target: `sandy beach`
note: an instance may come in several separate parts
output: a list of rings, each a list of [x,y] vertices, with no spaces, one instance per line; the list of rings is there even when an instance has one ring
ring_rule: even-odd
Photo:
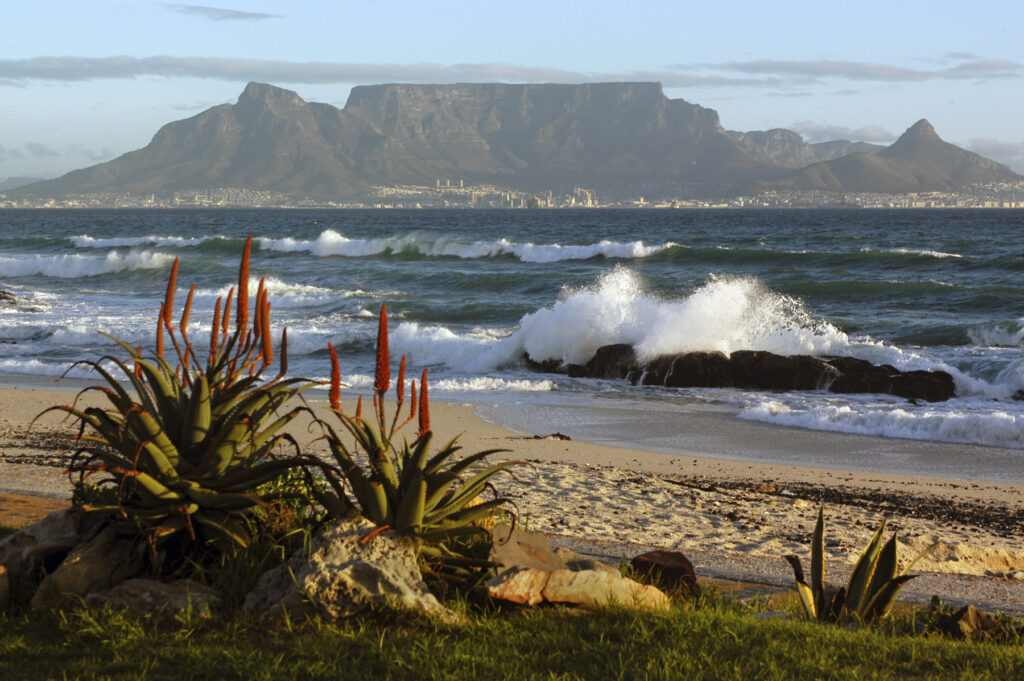
[[[431,406],[437,437],[460,436],[466,452],[495,448],[511,450],[503,456],[527,463],[499,480],[500,491],[514,500],[521,524],[551,535],[556,542],[581,544],[613,556],[646,547],[672,548],[694,555],[699,573],[702,560],[728,564],[730,560],[763,567],[767,581],[780,581],[788,570],[780,557],[791,552],[806,558],[819,503],[825,503],[829,564],[836,575],[853,562],[883,517],[900,536],[902,558],[938,541],[939,547],[913,571],[962,579],[952,601],[971,599],[971,590],[995,589],[996,595],[978,594],[1007,611],[1024,612],[1024,484],[899,475],[645,451],[559,438],[557,422],[542,433],[517,433],[481,417],[474,406],[434,401]],[[73,401],[74,391],[12,386],[9,381],[0,391],[0,492],[67,497],[71,488],[62,473],[74,445],[67,439],[74,429],[55,412],[40,418],[30,430],[29,422],[46,407]],[[837,463],[856,456],[856,450],[877,446],[873,438],[816,433],[693,415],[688,427],[705,438],[720,429],[719,436],[746,441],[753,450],[766,442],[779,449],[826,448]],[[884,440],[885,446],[923,457],[932,443]],[[315,451],[316,434],[301,425],[293,432]]]

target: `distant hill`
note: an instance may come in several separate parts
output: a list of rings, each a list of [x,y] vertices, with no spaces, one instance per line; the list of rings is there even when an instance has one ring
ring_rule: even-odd
[[[873,154],[856,153],[811,165],[775,179],[756,183],[755,189],[818,190],[853,192],[904,193],[930,191],[952,191],[971,183],[1013,181],[1024,179],[1005,166],[972,152],[967,151],[942,140],[928,121],[923,119],[913,125],[893,144]]]
[[[19,177],[9,177],[3,180],[0,180],[0,192],[14,189],[31,184],[43,181],[43,178]]]
[[[384,85],[354,87],[344,108],[305,101],[294,92],[265,84],[249,83],[235,104],[224,104],[162,127],[147,146],[107,162],[13,190],[10,195],[53,197],[90,193],[165,193],[221,187],[243,187],[321,199],[347,199],[363,196],[375,185],[429,185],[448,179],[528,191],[564,190],[578,185],[597,190],[601,198],[717,196],[735,194],[740,187],[845,189],[849,191],[911,191],[949,188],[959,183],[1015,175],[998,164],[942,142],[936,135],[918,130],[915,144],[905,137],[887,149],[846,141],[807,144],[793,131],[731,132],[722,129],[716,111],[665,96],[659,83]]]
[[[797,132],[779,128],[766,131],[739,132],[727,131],[728,135],[739,144],[745,151],[758,160],[785,168],[797,169],[819,162],[831,160],[847,155],[860,152],[872,154],[884,148],[870,143],[841,140],[807,144]]]

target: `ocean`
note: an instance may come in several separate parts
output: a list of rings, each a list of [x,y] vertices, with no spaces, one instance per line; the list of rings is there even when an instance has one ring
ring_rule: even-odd
[[[245,236],[253,235],[252,286],[265,275],[276,336],[288,327],[290,374],[323,380],[329,375],[328,341],[341,353],[343,380],[354,390],[370,390],[373,344],[381,303],[388,306],[393,354],[407,354],[411,376],[429,367],[434,398],[477,404],[486,417],[528,432],[559,432],[585,439],[588,432],[617,429],[621,442],[670,451],[683,432],[651,439],[650,413],[699,412],[785,427],[1024,450],[1024,402],[1012,398],[1024,388],[1024,212],[993,210],[786,210],[374,211],[370,210],[0,210],[0,288],[24,299],[16,306],[0,306],[0,372],[15,384],[19,377],[91,377],[77,361],[120,351],[98,331],[110,333],[133,345],[152,343],[154,323],[171,264],[180,256],[178,306],[194,280],[197,290],[190,328],[193,338],[206,338],[215,300],[234,284]],[[632,387],[620,381],[579,379],[536,373],[525,366],[521,356],[584,363],[603,344],[632,343],[643,356],[692,350],[766,350],[782,354],[849,355],[906,369],[942,369],[954,375],[958,396],[949,402],[917,405],[891,396]]]

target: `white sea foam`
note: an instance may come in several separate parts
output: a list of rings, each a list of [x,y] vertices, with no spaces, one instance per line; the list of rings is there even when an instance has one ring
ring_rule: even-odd
[[[598,347],[615,343],[627,343],[635,346],[642,360],[665,354],[702,350],[728,353],[743,349],[772,351],[781,354],[821,354],[835,352],[849,345],[848,336],[829,324],[814,320],[798,300],[771,291],[754,279],[715,278],[688,296],[676,299],[666,298],[648,293],[641,278],[630,270],[620,267],[606,274],[593,286],[565,293],[554,305],[525,316],[517,333],[523,349],[535,360],[556,359],[564,363],[581,363],[591,358]]]
[[[740,412],[741,418],[781,425],[854,434],[1018,448],[1024,448],[1024,413],[1007,409],[975,408],[960,405],[960,401],[932,407],[871,406],[857,403],[847,404],[831,403],[800,407],[773,400],[769,400]]]
[[[86,235],[79,235],[68,238],[77,248],[104,248],[131,247],[143,245],[152,245],[160,247],[189,247],[198,246],[207,241],[225,239],[226,237],[217,235],[200,237],[160,236],[155,235],[136,237],[96,238]]]
[[[38,275],[60,278],[75,278],[96,276],[129,270],[159,269],[169,267],[173,262],[173,256],[150,251],[130,252],[123,255],[116,251],[111,251],[104,257],[85,256],[77,254],[57,256],[39,256],[20,258],[0,258],[0,276],[11,277],[20,277]]]
[[[330,289],[304,284],[289,283],[273,276],[264,278],[264,286],[272,306],[280,309],[284,307],[301,307],[328,303],[338,298],[349,297],[343,292],[335,292]],[[195,296],[195,301],[212,305],[216,298],[226,299],[229,290],[236,286],[232,284],[215,289],[197,289]],[[259,286],[259,277],[251,277],[249,284],[250,296],[254,296]],[[187,295],[187,289],[181,289],[178,294],[182,296]]]
[[[864,247],[860,249],[862,253],[875,252],[887,253],[903,255],[915,255],[925,257],[930,257],[942,259],[947,258],[962,258],[962,254],[945,252],[927,249],[892,248],[888,249],[874,249],[870,247]]]
[[[1001,324],[971,329],[967,332],[969,339],[975,345],[986,347],[1009,346],[1018,346],[1024,344],[1024,317],[1013,324]]]
[[[623,243],[606,240],[591,244],[576,245],[519,243],[502,238],[496,240],[467,242],[448,237],[421,233],[370,239],[351,239],[333,230],[325,230],[314,240],[258,238],[260,249],[288,252],[308,252],[317,256],[365,257],[385,253],[416,252],[426,256],[437,257],[445,256],[472,259],[511,255],[524,262],[545,263],[569,260],[582,260],[602,256],[608,258],[645,258],[678,244],[668,242],[658,245],[647,245],[640,241]]]
[[[534,392],[551,391],[556,389],[555,383],[550,380],[507,379],[498,377],[486,376],[467,378],[456,378],[444,379],[436,381],[430,380],[429,383],[431,390],[444,391],[505,391]]]

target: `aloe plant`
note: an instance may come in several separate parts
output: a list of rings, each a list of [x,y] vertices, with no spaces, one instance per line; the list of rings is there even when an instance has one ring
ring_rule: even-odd
[[[864,620],[880,619],[889,615],[901,587],[916,576],[906,574],[915,563],[938,546],[934,544],[921,551],[898,575],[897,536],[896,532],[883,546],[882,541],[886,520],[882,521],[858,560],[845,587],[830,590],[825,584],[824,507],[821,506],[812,539],[811,562],[811,582],[807,582],[799,558],[794,555],[784,556],[793,568],[799,598],[807,617],[824,621],[835,621],[851,616]]]
[[[363,418],[361,396],[352,415],[341,408],[339,363],[333,345],[329,345],[331,361],[330,408],[351,444],[329,423],[321,420],[334,463],[325,476],[330,488],[320,499],[331,514],[339,517],[364,516],[383,528],[435,542],[487,531],[475,523],[497,512],[507,510],[511,500],[500,497],[482,501],[481,496],[491,485],[494,476],[520,462],[507,461],[491,465],[485,463],[487,456],[508,450],[492,449],[458,458],[457,436],[434,450],[429,411],[427,369],[423,369],[418,398],[415,380],[411,384],[409,408],[404,417],[406,357],[402,357],[395,386],[396,401],[393,413],[389,415],[385,397],[390,388],[390,358],[388,346],[387,305],[381,307],[377,339],[372,416]],[[400,431],[415,419],[419,422],[414,440],[399,439]]]
[[[251,237],[246,243],[240,267],[234,332],[229,334],[229,315],[234,288],[229,291],[222,315],[222,299],[216,300],[209,352],[201,362],[188,335],[188,323],[195,286],[190,289],[177,329],[171,324],[178,265],[175,259],[157,322],[155,352],[148,355],[111,336],[128,354],[127,360],[112,356],[81,363],[95,370],[106,382],[83,390],[101,392],[109,402],[105,408],[62,405],[49,409],[65,411],[80,422],[78,438],[83,442],[68,473],[78,474],[79,485],[92,476],[116,491],[114,504],[82,506],[85,512],[110,514],[117,522],[144,535],[154,548],[177,536],[189,552],[208,544],[222,550],[248,546],[250,539],[246,526],[247,513],[266,502],[255,488],[307,462],[297,454],[279,458],[274,451],[285,442],[295,443],[283,430],[304,407],[298,407],[278,416],[277,411],[290,399],[313,384],[303,379],[287,379],[287,332],[282,331],[279,374],[268,382],[261,377],[274,360],[270,331],[270,306],[262,279],[254,302],[253,325],[249,325],[249,278]],[[165,356],[165,335],[173,349],[174,365]]]

